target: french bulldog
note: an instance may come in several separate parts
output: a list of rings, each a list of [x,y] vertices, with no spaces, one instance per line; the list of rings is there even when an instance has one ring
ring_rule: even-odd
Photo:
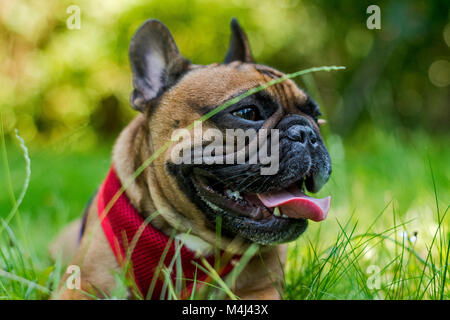
[[[157,20],[147,20],[137,31],[131,41],[129,52],[132,74],[133,89],[130,101],[132,107],[140,113],[121,133],[113,149],[112,161],[115,179],[125,187],[122,194],[142,219],[146,219],[156,212],[149,225],[164,236],[181,239],[187,250],[195,252],[195,258],[211,256],[218,245],[221,251],[240,258],[253,243],[258,244],[258,252],[245,266],[232,286],[233,294],[244,299],[281,299],[283,294],[283,269],[286,257],[286,243],[297,239],[307,228],[308,220],[319,221],[325,219],[331,199],[315,199],[304,192],[318,192],[331,175],[331,161],[320,132],[320,111],[316,103],[290,79],[250,95],[216,113],[202,122],[202,130],[214,129],[224,133],[231,129],[277,132],[277,172],[267,175],[260,170],[267,165],[257,161],[251,164],[247,156],[239,163],[176,162],[173,158],[175,143],[167,145],[176,130],[187,128],[192,131],[192,124],[220,106],[243,93],[285,75],[273,68],[254,62],[247,37],[235,18],[231,23],[231,41],[223,63],[204,65],[193,64],[181,55],[173,38],[166,26]],[[58,252],[81,269],[79,289],[67,288],[64,281],[54,298],[61,299],[89,299],[87,292],[98,294],[110,294],[116,286],[114,272],[120,272],[123,267],[105,228],[101,228],[103,216],[99,215],[99,201],[105,202],[98,191],[87,207],[84,218],[74,222],[63,231],[51,248],[54,255]],[[220,221],[220,243],[216,227]],[[200,148],[206,148],[205,141],[200,141]],[[249,139],[245,139],[245,146],[248,152]],[[273,135],[269,134],[268,141],[273,141]],[[138,262],[145,268],[145,260]],[[135,296],[130,289],[130,298]],[[150,158],[154,159],[142,167]]]

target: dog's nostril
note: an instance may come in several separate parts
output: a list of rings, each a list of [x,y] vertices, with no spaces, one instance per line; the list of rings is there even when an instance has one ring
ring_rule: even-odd
[[[312,145],[315,145],[317,143],[317,139],[314,132],[312,131],[310,131],[309,134],[309,140]]]
[[[309,142],[310,144],[315,146],[317,143],[317,137],[313,129],[307,126],[299,125],[293,125],[289,129],[288,128],[286,133],[289,139],[300,142],[302,144]]]
[[[299,134],[298,141],[302,143],[302,144],[306,142],[305,141],[306,136],[304,131],[302,130],[300,130]]]
[[[298,125],[294,125],[290,127],[289,127],[286,132],[288,138],[294,141],[297,141],[303,144],[306,142],[307,138],[307,134],[304,129],[304,126]]]

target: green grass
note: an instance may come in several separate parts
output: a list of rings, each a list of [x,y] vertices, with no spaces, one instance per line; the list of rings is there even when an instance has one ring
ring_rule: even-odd
[[[326,222],[312,225],[308,233],[290,246],[286,279],[287,283],[286,299],[448,299],[450,294],[448,276],[448,256],[450,243],[448,210],[450,201],[449,194],[448,148],[444,149],[447,140],[428,139],[424,133],[418,133],[407,140],[390,133],[370,131],[357,133],[344,147],[339,139],[331,137],[330,149],[335,161],[333,179],[321,194],[333,194],[333,207]]]
[[[335,169],[332,179],[321,192],[334,198],[333,212],[335,216],[317,225],[312,225],[307,235],[290,244],[284,281],[286,289],[284,299],[448,299],[448,267],[450,244],[447,225],[449,179],[446,167],[449,157],[446,137],[430,139],[424,132],[406,136],[401,132],[387,132],[366,126],[364,131],[356,132],[345,144],[338,136],[325,134]],[[4,168],[2,177],[12,208],[1,220],[0,273],[2,297],[8,299],[48,298],[57,287],[63,270],[59,260],[54,263],[48,260],[46,248],[50,239],[48,235],[79,215],[88,196],[80,193],[95,191],[110,165],[106,152],[99,149],[87,153],[61,152],[78,144],[73,142],[83,136],[83,128],[52,147],[31,153],[37,165],[37,179],[32,179],[30,154],[22,138],[16,133],[25,165],[25,171],[18,166],[21,154],[7,145],[3,131],[3,120],[1,119],[1,148]],[[210,275],[212,281],[197,294],[192,293],[191,298],[225,298],[238,299],[230,289],[239,272],[257,252],[257,245],[252,245],[227,279],[220,279],[215,268],[204,261],[197,267]],[[168,267],[163,266],[155,273],[167,278],[161,298],[166,291],[170,299],[180,299],[183,275],[176,254]],[[340,70],[344,67],[320,67],[299,71],[268,82],[229,101],[202,117],[203,121],[245,97],[284,80],[313,72]],[[125,298],[127,289],[134,286],[125,275],[127,271],[127,266],[117,276],[117,289],[108,296],[102,294],[98,297],[88,293],[93,298]],[[157,157],[167,150],[175,141],[168,141],[140,166],[134,174],[133,179]],[[39,192],[47,192],[52,202],[41,212],[44,196]],[[177,275],[175,285],[168,279],[174,267]],[[126,181],[113,200],[127,188],[131,181]],[[21,172],[24,180],[23,186],[16,191]],[[216,231],[220,242],[220,222]],[[446,190],[443,198],[437,191]],[[23,219],[18,207],[26,213]],[[28,198],[31,202],[23,201],[28,191]],[[78,208],[75,198],[80,199]]]
[[[448,261],[449,245],[449,223],[448,213],[450,182],[447,162],[450,158],[446,137],[430,139],[423,132],[407,137],[367,128],[344,142],[338,136],[328,135],[327,142],[334,164],[332,178],[319,195],[332,195],[332,208],[327,219],[320,223],[311,223],[307,232],[289,246],[287,266],[285,274],[286,288],[285,299],[448,299],[450,294]],[[29,186],[18,212],[9,225],[5,225],[0,236],[0,299],[46,299],[57,285],[64,266],[50,261],[47,251],[48,243],[64,225],[80,215],[88,199],[102,181],[109,167],[111,142],[102,148],[85,152],[69,152],[52,148],[29,151],[31,160],[31,173]],[[18,140],[6,140],[7,171],[3,160],[0,176],[1,185],[0,200],[1,217],[6,218],[15,204],[9,190],[9,179],[16,198],[21,193],[26,176],[26,164]],[[113,297],[123,297],[126,282],[118,275],[120,285]]]

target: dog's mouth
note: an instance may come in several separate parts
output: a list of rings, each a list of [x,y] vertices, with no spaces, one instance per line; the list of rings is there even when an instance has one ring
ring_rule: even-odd
[[[262,220],[287,219],[321,221],[325,219],[329,210],[331,197],[320,199],[314,198],[305,194],[305,184],[308,184],[311,178],[307,175],[303,177],[291,184],[286,188],[268,192],[258,193],[241,192],[236,190],[231,189],[213,176],[200,169],[195,171],[192,180],[198,195],[205,204],[213,211],[251,219],[258,221]]]

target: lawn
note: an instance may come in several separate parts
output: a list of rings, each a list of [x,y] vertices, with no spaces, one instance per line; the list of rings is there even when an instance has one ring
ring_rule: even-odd
[[[448,208],[450,202],[449,137],[431,138],[423,132],[408,134],[366,126],[343,141],[339,136],[328,133],[325,139],[333,161],[332,178],[320,192],[321,196],[332,195],[332,207],[327,219],[320,223],[310,223],[309,229],[296,241],[290,244],[285,278],[286,288],[285,299],[448,299],[450,295],[448,260],[450,242]],[[3,220],[0,237],[0,299],[48,299],[65,267],[51,261],[46,249],[51,240],[66,223],[80,216],[85,204],[101,182],[109,168],[112,142],[105,142],[103,147],[81,151],[72,150],[69,143],[55,143],[45,148],[29,148],[31,171],[29,186],[17,213],[7,226],[4,221],[11,211],[15,200],[19,198],[26,178],[26,163],[19,141],[12,138],[5,141],[6,148],[2,148],[0,209]]]

